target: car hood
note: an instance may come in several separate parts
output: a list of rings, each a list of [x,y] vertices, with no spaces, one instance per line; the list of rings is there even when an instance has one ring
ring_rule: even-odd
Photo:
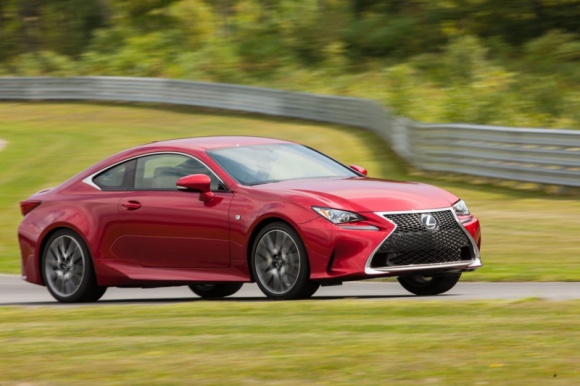
[[[378,212],[435,209],[450,207],[459,198],[444,190],[433,186],[420,183],[383,180],[362,177],[360,178],[338,179],[327,179],[288,181],[256,186],[259,190],[274,192],[281,194],[298,195],[310,197],[314,202],[311,204],[362,212]]]

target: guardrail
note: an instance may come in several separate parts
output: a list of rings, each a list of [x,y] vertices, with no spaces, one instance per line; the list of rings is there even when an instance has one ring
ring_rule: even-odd
[[[290,92],[256,87],[152,78],[98,77],[55,78],[47,77],[2,77],[0,81],[0,99],[9,100],[95,100],[162,103],[216,108],[327,122],[364,128],[373,131],[390,144],[400,156],[420,170],[451,172],[487,177],[565,186],[580,187],[580,131],[511,128],[461,124],[428,125],[390,115],[385,108],[371,100]]]

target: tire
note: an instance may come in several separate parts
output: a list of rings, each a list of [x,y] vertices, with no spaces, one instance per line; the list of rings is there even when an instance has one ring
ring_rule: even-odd
[[[53,297],[58,301],[64,303],[71,303],[94,302],[102,297],[108,287],[97,286],[97,284],[91,257],[84,241],[77,234],[70,230],[63,229],[54,233],[48,240],[42,254],[41,267],[44,283]]]
[[[232,295],[236,293],[240,290],[244,283],[221,283],[219,284],[197,284],[189,285],[189,289],[197,295],[203,298],[221,298],[226,297]]]
[[[253,276],[262,292],[270,299],[281,300],[305,299],[311,297],[318,289],[321,284],[310,281],[310,273],[309,264],[305,247],[297,232],[288,224],[280,222],[276,222],[268,225],[261,230],[256,237],[251,254],[251,267]]]
[[[455,273],[453,274],[449,274],[430,277],[418,275],[397,277],[397,279],[402,286],[408,291],[416,295],[425,296],[434,295],[438,295],[446,292],[453,288],[459,280],[461,276],[461,273]]]

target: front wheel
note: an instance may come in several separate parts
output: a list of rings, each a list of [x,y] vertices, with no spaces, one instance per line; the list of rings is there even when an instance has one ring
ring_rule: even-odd
[[[203,298],[221,298],[226,297],[232,295],[236,293],[240,290],[244,283],[220,283],[218,284],[197,284],[189,285],[189,289],[197,295]]]
[[[88,249],[81,237],[72,231],[64,229],[56,232],[49,238],[43,251],[41,265],[44,282],[52,296],[61,303],[95,302],[106,292],[106,287],[98,286],[96,280],[92,262]]]
[[[416,295],[425,296],[442,294],[448,291],[454,287],[461,277],[461,273],[456,273],[450,274],[430,277],[418,275],[406,276],[398,277],[397,279],[402,286],[408,291]]]
[[[311,297],[319,287],[319,283],[312,282],[309,277],[310,273],[309,264],[305,247],[298,233],[288,224],[280,222],[275,222],[264,227],[257,236],[252,249],[251,260],[252,273],[261,291],[270,299],[284,300],[303,299]]]

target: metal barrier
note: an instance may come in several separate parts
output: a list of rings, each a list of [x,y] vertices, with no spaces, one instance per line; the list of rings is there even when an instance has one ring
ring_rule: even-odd
[[[580,187],[580,131],[511,128],[461,124],[430,125],[392,116],[385,109],[375,102],[363,99],[309,94],[245,86],[153,78],[103,77],[54,78],[49,77],[1,77],[0,82],[0,100],[96,100],[162,103],[206,107],[312,120],[365,128],[374,132],[390,144],[400,156],[420,170],[452,172],[487,177],[565,186]]]

